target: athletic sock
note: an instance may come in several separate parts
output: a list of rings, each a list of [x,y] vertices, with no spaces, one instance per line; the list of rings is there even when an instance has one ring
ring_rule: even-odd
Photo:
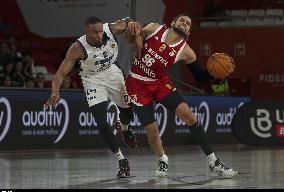
[[[160,161],[164,161],[164,162],[168,163],[169,160],[166,154],[164,152],[163,155],[160,157],[159,158]]]
[[[128,125],[125,125],[121,123],[121,130],[123,131],[127,131],[128,129]]]
[[[115,155],[117,156],[118,160],[120,160],[125,159],[125,158],[122,153],[120,149],[119,150]]]
[[[217,159],[214,153],[215,152],[211,153],[211,154],[207,156],[209,162],[211,166],[214,166],[215,164],[215,162]]]

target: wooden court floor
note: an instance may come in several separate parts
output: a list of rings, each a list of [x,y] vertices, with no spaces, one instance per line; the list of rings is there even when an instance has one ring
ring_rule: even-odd
[[[172,147],[165,147],[165,150],[170,160],[168,172],[170,177],[164,178],[158,178],[154,177],[154,172],[156,168],[157,159],[149,148],[140,148],[136,149],[122,148],[131,165],[131,175],[134,177],[126,178],[116,178],[116,173],[118,168],[118,164],[115,156],[106,149],[70,150],[45,150],[23,151],[0,151],[0,189],[104,189],[144,189],[150,188],[163,189],[173,188],[188,189],[213,189],[218,188],[223,189],[254,188],[284,188],[284,147],[254,147],[237,144],[232,145],[213,145],[215,153],[222,161],[238,171],[240,174],[231,179],[226,179],[211,177],[208,171],[209,166],[206,158],[197,146],[192,145]]]

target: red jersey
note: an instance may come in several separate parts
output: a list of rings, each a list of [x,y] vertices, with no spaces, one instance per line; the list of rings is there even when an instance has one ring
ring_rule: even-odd
[[[149,36],[147,38],[142,51],[141,59],[137,60],[136,58],[132,63],[130,75],[135,78],[146,81],[160,79],[169,77],[167,73],[169,69],[173,64],[179,60],[182,51],[186,44],[186,40],[183,39],[176,43],[169,46],[165,41],[167,37],[169,30],[165,27],[161,25],[156,31]]]

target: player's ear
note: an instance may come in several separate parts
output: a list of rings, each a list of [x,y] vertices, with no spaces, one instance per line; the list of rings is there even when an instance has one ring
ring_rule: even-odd
[[[171,23],[171,27],[174,27],[175,23],[173,20]]]

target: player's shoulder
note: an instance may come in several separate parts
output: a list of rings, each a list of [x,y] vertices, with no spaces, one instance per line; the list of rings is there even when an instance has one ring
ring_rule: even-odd
[[[157,23],[150,23],[146,25],[145,26],[142,30],[142,33],[143,37],[147,37],[152,34],[159,29],[160,26],[161,28],[161,25]]]
[[[194,50],[190,47],[188,43],[186,43],[186,45],[184,47],[183,52],[190,54],[194,54],[195,56],[195,54]]]
[[[72,43],[70,47],[69,48],[67,56],[68,54],[68,56],[72,55],[72,57],[80,59],[80,58],[84,58],[84,52],[81,44],[77,41],[73,43]]]
[[[181,59],[182,60],[186,60],[184,61],[189,60],[194,60],[196,59],[196,55],[193,49],[187,44],[186,44],[182,52]]]
[[[150,23],[145,26],[146,29],[154,31],[158,29],[161,25],[162,24],[156,23]]]
[[[80,42],[78,41],[76,41],[72,43],[70,47],[70,51],[72,49],[74,51],[81,51],[82,50],[82,46]]]

